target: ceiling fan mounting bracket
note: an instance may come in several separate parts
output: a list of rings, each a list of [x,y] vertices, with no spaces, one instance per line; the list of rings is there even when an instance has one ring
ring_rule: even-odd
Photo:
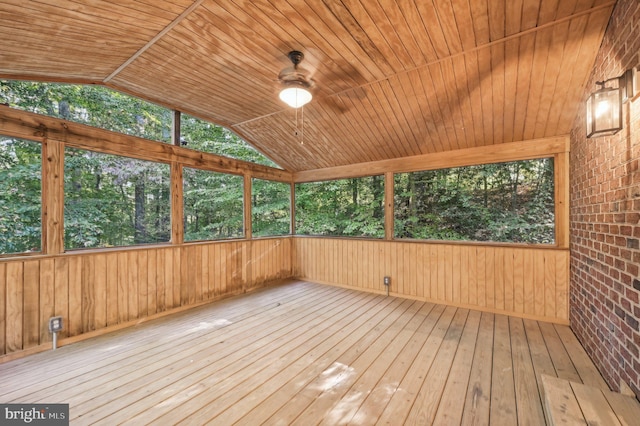
[[[294,65],[295,68],[304,58],[304,54],[302,52],[295,50],[288,52],[288,57]]]

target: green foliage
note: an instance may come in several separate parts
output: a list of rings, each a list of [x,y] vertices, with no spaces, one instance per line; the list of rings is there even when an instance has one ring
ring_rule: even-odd
[[[554,196],[552,159],[545,159],[395,175],[395,237],[400,238],[517,242],[522,243],[554,243]],[[170,241],[170,182],[168,165],[67,148],[65,152],[65,248],[74,248],[119,246]],[[9,81],[0,81],[0,102],[22,109],[164,142],[170,142],[171,111],[99,86],[86,86]],[[380,238],[384,237],[384,180],[381,175],[364,178],[297,184],[296,189],[296,232],[303,235],[349,236]],[[0,137],[0,233],[0,254],[41,250],[41,147],[39,143]],[[189,241],[243,237],[243,177],[184,168],[184,211],[185,239]],[[183,114],[181,124],[184,147],[272,166],[276,166],[229,130]],[[287,235],[290,231],[290,185],[253,178],[252,199],[252,227],[254,236]]]
[[[65,248],[70,249],[78,248],[124,246],[128,245],[164,242],[170,241],[170,181],[168,165],[155,163],[123,157],[67,148],[65,154]]]
[[[290,186],[285,183],[271,181],[253,178],[252,183],[252,234],[255,236],[263,236],[286,235],[290,233]]]
[[[163,142],[171,143],[172,114],[171,110],[119,92],[98,85],[78,85],[22,81],[0,80],[0,103],[5,103],[12,107],[81,123],[113,131]],[[274,167],[278,166],[228,129],[185,114],[181,114],[181,144],[188,148]]]
[[[553,159],[535,160],[399,174],[395,176],[395,237],[402,238],[507,242],[528,243],[554,243]]]
[[[212,153],[236,159],[257,163],[276,168],[280,167],[267,158],[250,145],[228,129],[194,117],[185,114],[181,114],[181,144],[188,148],[200,151]]]
[[[40,251],[41,246],[41,147],[39,143],[4,137],[0,137],[0,180],[3,188],[0,192],[0,236],[0,254],[34,251]]]
[[[65,248],[109,247],[170,241],[170,197],[168,165],[79,150],[67,149],[65,153]],[[20,109],[162,142],[171,142],[172,111],[101,86],[56,84],[22,81],[0,81],[0,102]],[[32,151],[37,147],[37,154],[7,142],[0,149],[4,189],[0,193],[0,230],[11,236],[0,242],[0,254],[41,249],[40,144],[28,143]],[[243,236],[243,177],[197,171],[191,174],[187,169],[184,182],[185,218],[185,239],[190,240],[237,237]],[[277,167],[236,135],[227,129],[183,114],[181,124],[185,147]],[[263,211],[262,216],[280,219],[281,200],[277,200],[272,207],[268,196],[263,199],[262,210],[277,209],[270,215]],[[285,232],[278,220],[258,232],[288,233],[288,218]],[[19,162],[17,156],[26,157]]]
[[[352,236],[380,238],[384,237],[384,183],[382,175],[372,177],[297,184],[296,189],[296,234],[303,235]]]
[[[243,205],[243,177],[188,168],[183,168],[184,220],[185,241],[205,240],[227,238],[236,238],[244,236]]]
[[[11,107],[81,123],[113,131],[163,142],[171,142],[171,111],[157,105],[97,85],[75,85],[21,81],[0,81],[0,103],[6,103]]]

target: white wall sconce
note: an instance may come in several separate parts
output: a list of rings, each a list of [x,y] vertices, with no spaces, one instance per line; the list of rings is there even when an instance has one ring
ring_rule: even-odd
[[[622,105],[629,99],[635,96],[638,89],[638,73],[637,68],[625,71],[621,76],[602,81],[595,82],[600,87],[597,91],[592,93],[587,100],[586,110],[587,138],[613,135],[622,129]],[[612,83],[618,83],[613,87],[606,87]]]

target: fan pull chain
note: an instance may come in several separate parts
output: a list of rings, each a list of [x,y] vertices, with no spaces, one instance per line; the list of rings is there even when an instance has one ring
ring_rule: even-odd
[[[304,143],[304,106],[303,106],[299,108],[296,108],[295,109],[295,125],[294,136],[299,137],[300,141],[300,144],[303,145]],[[300,127],[298,124],[298,110],[300,108],[301,112]]]
[[[300,142],[302,146],[304,143],[304,106],[303,106],[299,109],[301,109],[301,133]]]

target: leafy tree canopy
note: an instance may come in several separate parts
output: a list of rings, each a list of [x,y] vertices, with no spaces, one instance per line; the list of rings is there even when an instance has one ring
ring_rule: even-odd
[[[555,219],[554,210],[553,160],[543,159],[400,174],[395,176],[395,234],[397,238],[509,242],[550,244],[554,242]]]

